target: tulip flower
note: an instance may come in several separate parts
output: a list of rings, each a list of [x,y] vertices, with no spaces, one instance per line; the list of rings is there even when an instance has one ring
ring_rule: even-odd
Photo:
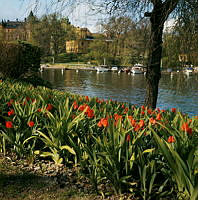
[[[126,138],[126,140],[128,143],[131,139],[131,137],[129,133]]]
[[[12,108],[9,112],[8,110],[8,116],[10,116],[14,114],[14,110]]]
[[[51,104],[47,104],[46,110],[47,109],[49,111],[53,109],[53,105]]]
[[[33,121],[29,121],[28,124],[29,127],[33,127],[34,126],[34,122]]]
[[[13,128],[13,125],[11,121],[7,121],[5,122],[6,124],[6,128]]]
[[[181,130],[186,132],[190,135],[192,135],[192,128],[189,128],[189,126],[187,122],[185,123],[183,123],[181,127]]]
[[[174,136],[169,136],[168,141],[167,139],[168,143],[174,143],[175,141],[175,140]]]

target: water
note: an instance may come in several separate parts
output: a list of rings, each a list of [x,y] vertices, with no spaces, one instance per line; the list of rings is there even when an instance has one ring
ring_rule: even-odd
[[[58,69],[45,69],[41,74],[42,78],[51,82],[54,88],[59,90],[66,91],[77,94],[86,95],[92,97],[98,97],[102,99],[111,99],[116,100],[122,102],[129,102],[133,104],[140,105],[144,104],[145,91],[146,83],[144,75],[128,75],[124,73],[119,74],[114,72],[97,73],[94,71],[88,71],[78,70],[78,73],[74,70],[68,70],[62,71]],[[172,76],[169,74],[162,74],[159,86],[159,94],[158,98],[157,107],[164,109],[176,108],[185,113],[187,113],[191,116],[198,115],[198,74],[195,74],[188,76],[182,73],[177,73]]]

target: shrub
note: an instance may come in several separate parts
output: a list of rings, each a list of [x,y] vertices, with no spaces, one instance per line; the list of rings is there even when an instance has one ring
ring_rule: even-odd
[[[18,78],[26,73],[30,71],[37,71],[40,67],[40,59],[41,55],[40,48],[24,42],[18,41],[17,43],[15,42],[10,43],[6,42],[0,42],[0,71],[2,76],[5,77],[14,78]]]

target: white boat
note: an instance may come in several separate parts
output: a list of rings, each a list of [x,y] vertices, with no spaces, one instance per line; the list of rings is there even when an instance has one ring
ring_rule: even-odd
[[[185,72],[183,73],[190,74],[193,72],[193,68],[187,68],[183,71]]]
[[[173,72],[172,71],[172,68],[168,68],[167,71],[169,73]]]
[[[118,71],[118,67],[115,66],[110,69],[113,71]]]
[[[108,72],[109,70],[109,69],[102,67],[96,67],[97,72],[99,73],[100,71],[100,73],[103,72]]]
[[[146,67],[145,67],[141,64],[137,63],[139,64],[135,64],[133,68],[132,66],[131,73],[134,74],[143,74],[145,71]]]
[[[139,67],[134,67],[131,69],[131,73],[134,74],[143,74],[144,73],[142,69]]]
[[[144,69],[143,65],[139,64],[135,64],[133,68],[132,66],[131,73],[134,74],[143,74],[144,73]]]

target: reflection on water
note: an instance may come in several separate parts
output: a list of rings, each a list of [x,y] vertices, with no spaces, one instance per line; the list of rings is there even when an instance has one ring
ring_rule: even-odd
[[[180,73],[181,74],[176,74],[172,76],[168,75],[163,75],[159,85],[160,91],[159,89],[158,107],[163,108],[167,109],[173,107],[177,108],[182,111],[192,116],[193,115],[198,115],[198,74],[195,74],[188,76],[184,74]]]
[[[142,105],[144,102],[145,92],[145,88],[146,84],[144,75],[128,75],[124,73],[119,74],[113,72],[97,73],[94,71],[83,71],[79,70],[78,73],[74,70],[66,70],[64,71],[56,69],[48,69],[41,73],[41,76],[46,80],[50,81],[55,89],[63,90],[68,92],[90,96],[96,96],[103,99],[112,99],[117,100],[123,102],[129,102],[133,104]],[[198,74],[194,74],[191,76],[187,76],[181,73],[179,73],[172,76],[169,74],[163,74],[159,86],[159,94],[157,107],[167,109],[174,107],[190,115],[198,115],[198,106],[197,102],[198,96]]]

